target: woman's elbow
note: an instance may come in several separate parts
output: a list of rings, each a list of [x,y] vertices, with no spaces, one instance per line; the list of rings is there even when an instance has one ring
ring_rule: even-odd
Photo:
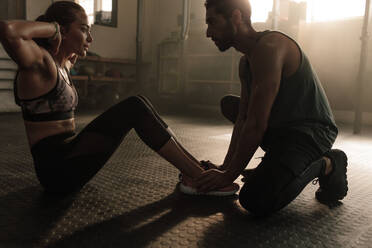
[[[5,21],[1,21],[0,19],[0,40],[3,40],[5,36],[7,27],[7,23]]]
[[[2,42],[11,38],[12,34],[10,24],[6,21],[1,21],[0,19],[0,41],[2,41]]]

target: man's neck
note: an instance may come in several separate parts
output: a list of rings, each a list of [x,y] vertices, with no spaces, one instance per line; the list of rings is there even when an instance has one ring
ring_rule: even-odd
[[[257,42],[259,38],[262,34],[262,32],[257,32],[252,28],[247,28],[242,30],[237,35],[235,41],[235,43],[233,47],[238,51],[246,55],[248,59],[249,59],[252,53],[256,46]]]

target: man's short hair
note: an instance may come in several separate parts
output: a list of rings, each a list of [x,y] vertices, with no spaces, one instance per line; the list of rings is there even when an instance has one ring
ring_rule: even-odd
[[[230,18],[232,15],[233,10],[238,9],[239,9],[242,14],[242,16],[243,20],[248,24],[252,23],[251,22],[251,6],[249,0],[206,0],[205,5],[206,9],[210,8],[215,7],[216,12],[225,16],[225,18]]]

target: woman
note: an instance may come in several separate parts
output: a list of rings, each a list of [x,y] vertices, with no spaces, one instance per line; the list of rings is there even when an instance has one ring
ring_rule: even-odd
[[[0,21],[0,40],[8,54],[18,64],[18,71],[14,83],[15,100],[22,110],[26,132],[34,162],[36,173],[41,185],[49,192],[67,193],[78,190],[88,182],[103,166],[114,152],[130,129],[134,128],[141,139],[151,148],[168,161],[177,167],[184,176],[181,185],[181,190],[186,193],[197,194],[197,190],[192,187],[193,178],[197,178],[204,170],[199,162],[186,152],[173,136],[167,126],[160,118],[147,99],[142,96],[129,97],[106,111],[91,122],[79,134],[75,133],[74,111],[77,105],[78,97],[74,86],[68,74],[68,70],[75,62],[78,56],[84,57],[93,39],[91,35],[87,16],[83,8],[74,2],[64,1],[59,1],[52,4],[45,13],[34,22],[30,21]],[[234,184],[205,194],[222,195],[234,194],[238,189],[238,185]]]

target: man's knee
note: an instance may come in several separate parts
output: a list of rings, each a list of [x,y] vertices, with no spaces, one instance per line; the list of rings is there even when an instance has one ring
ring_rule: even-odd
[[[224,114],[230,111],[228,110],[231,109],[232,102],[235,101],[232,99],[236,98],[236,96],[230,95],[226,95],[220,100],[220,104],[221,112]]]
[[[220,101],[220,106],[221,112],[225,118],[226,118],[232,122],[235,123],[237,117],[239,105],[240,98],[238,96],[230,95],[225,95]]]
[[[266,193],[262,191],[258,188],[257,187],[251,188],[244,186],[240,192],[239,197],[239,201],[242,207],[244,208],[251,213],[259,217],[264,217],[269,215],[277,211],[279,209],[275,209],[275,202],[277,201],[277,197],[275,195]]]
[[[241,206],[253,214],[261,217],[266,216],[278,211],[286,206],[296,198],[300,193],[306,185],[302,183],[296,178],[287,185],[283,187],[279,184],[272,183],[269,188],[262,184],[256,185],[246,183],[241,190],[239,196],[239,201]]]

